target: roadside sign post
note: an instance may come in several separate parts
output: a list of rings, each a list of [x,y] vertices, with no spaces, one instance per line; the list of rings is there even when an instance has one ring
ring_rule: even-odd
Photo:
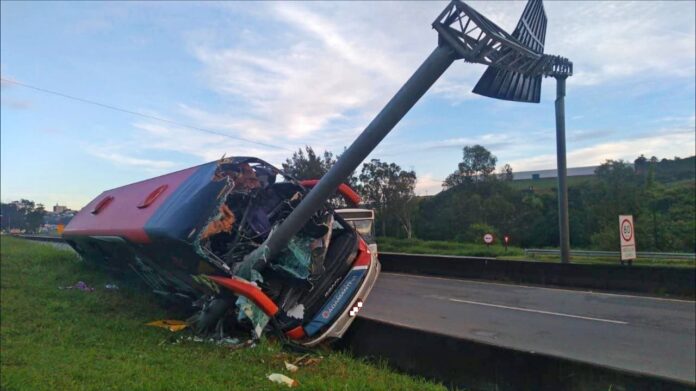
[[[620,254],[621,252],[620,259],[622,266],[625,260],[631,265],[633,260],[636,259],[635,232],[632,215],[619,215]]]
[[[494,239],[494,238],[493,234],[489,233],[485,233],[487,234],[484,234],[483,239],[487,246],[487,248],[489,248],[491,243],[493,243]]]
[[[505,251],[507,252],[508,247],[510,238],[509,235],[504,235],[504,243]]]

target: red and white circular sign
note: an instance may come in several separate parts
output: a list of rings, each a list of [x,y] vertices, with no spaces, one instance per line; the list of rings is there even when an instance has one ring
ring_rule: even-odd
[[[486,244],[490,244],[493,242],[494,238],[492,234],[488,233],[486,233],[483,237],[483,239]]]
[[[633,227],[632,223],[629,219],[626,219],[622,220],[620,229],[622,238],[624,242],[630,242],[633,237]]]

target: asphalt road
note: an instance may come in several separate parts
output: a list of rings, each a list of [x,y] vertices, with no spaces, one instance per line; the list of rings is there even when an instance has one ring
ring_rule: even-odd
[[[504,284],[389,273],[382,273],[359,316],[519,350],[541,353],[636,373],[646,374],[696,384],[696,307],[694,302],[689,301]]]

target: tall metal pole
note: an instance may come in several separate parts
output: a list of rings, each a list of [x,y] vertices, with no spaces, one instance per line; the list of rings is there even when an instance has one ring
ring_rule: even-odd
[[[558,185],[558,200],[559,222],[559,233],[561,260],[562,263],[568,263],[570,259],[569,228],[568,209],[567,180],[565,129],[565,110],[564,101],[566,90],[566,76],[556,76],[557,90],[555,104],[556,130]]]
[[[266,261],[271,259],[286,246],[289,241],[324,204],[340,185],[359,165],[448,68],[456,58],[453,50],[445,45],[436,48],[403,86],[372,121],[321,180],[306,196],[292,212],[272,233],[262,246],[255,251],[249,254],[247,259],[255,264]]]

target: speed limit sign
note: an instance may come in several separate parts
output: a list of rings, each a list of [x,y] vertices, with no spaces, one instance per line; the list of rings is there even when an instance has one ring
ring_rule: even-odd
[[[635,232],[632,215],[619,215],[619,223],[621,255],[621,260],[631,260],[636,259]]]

